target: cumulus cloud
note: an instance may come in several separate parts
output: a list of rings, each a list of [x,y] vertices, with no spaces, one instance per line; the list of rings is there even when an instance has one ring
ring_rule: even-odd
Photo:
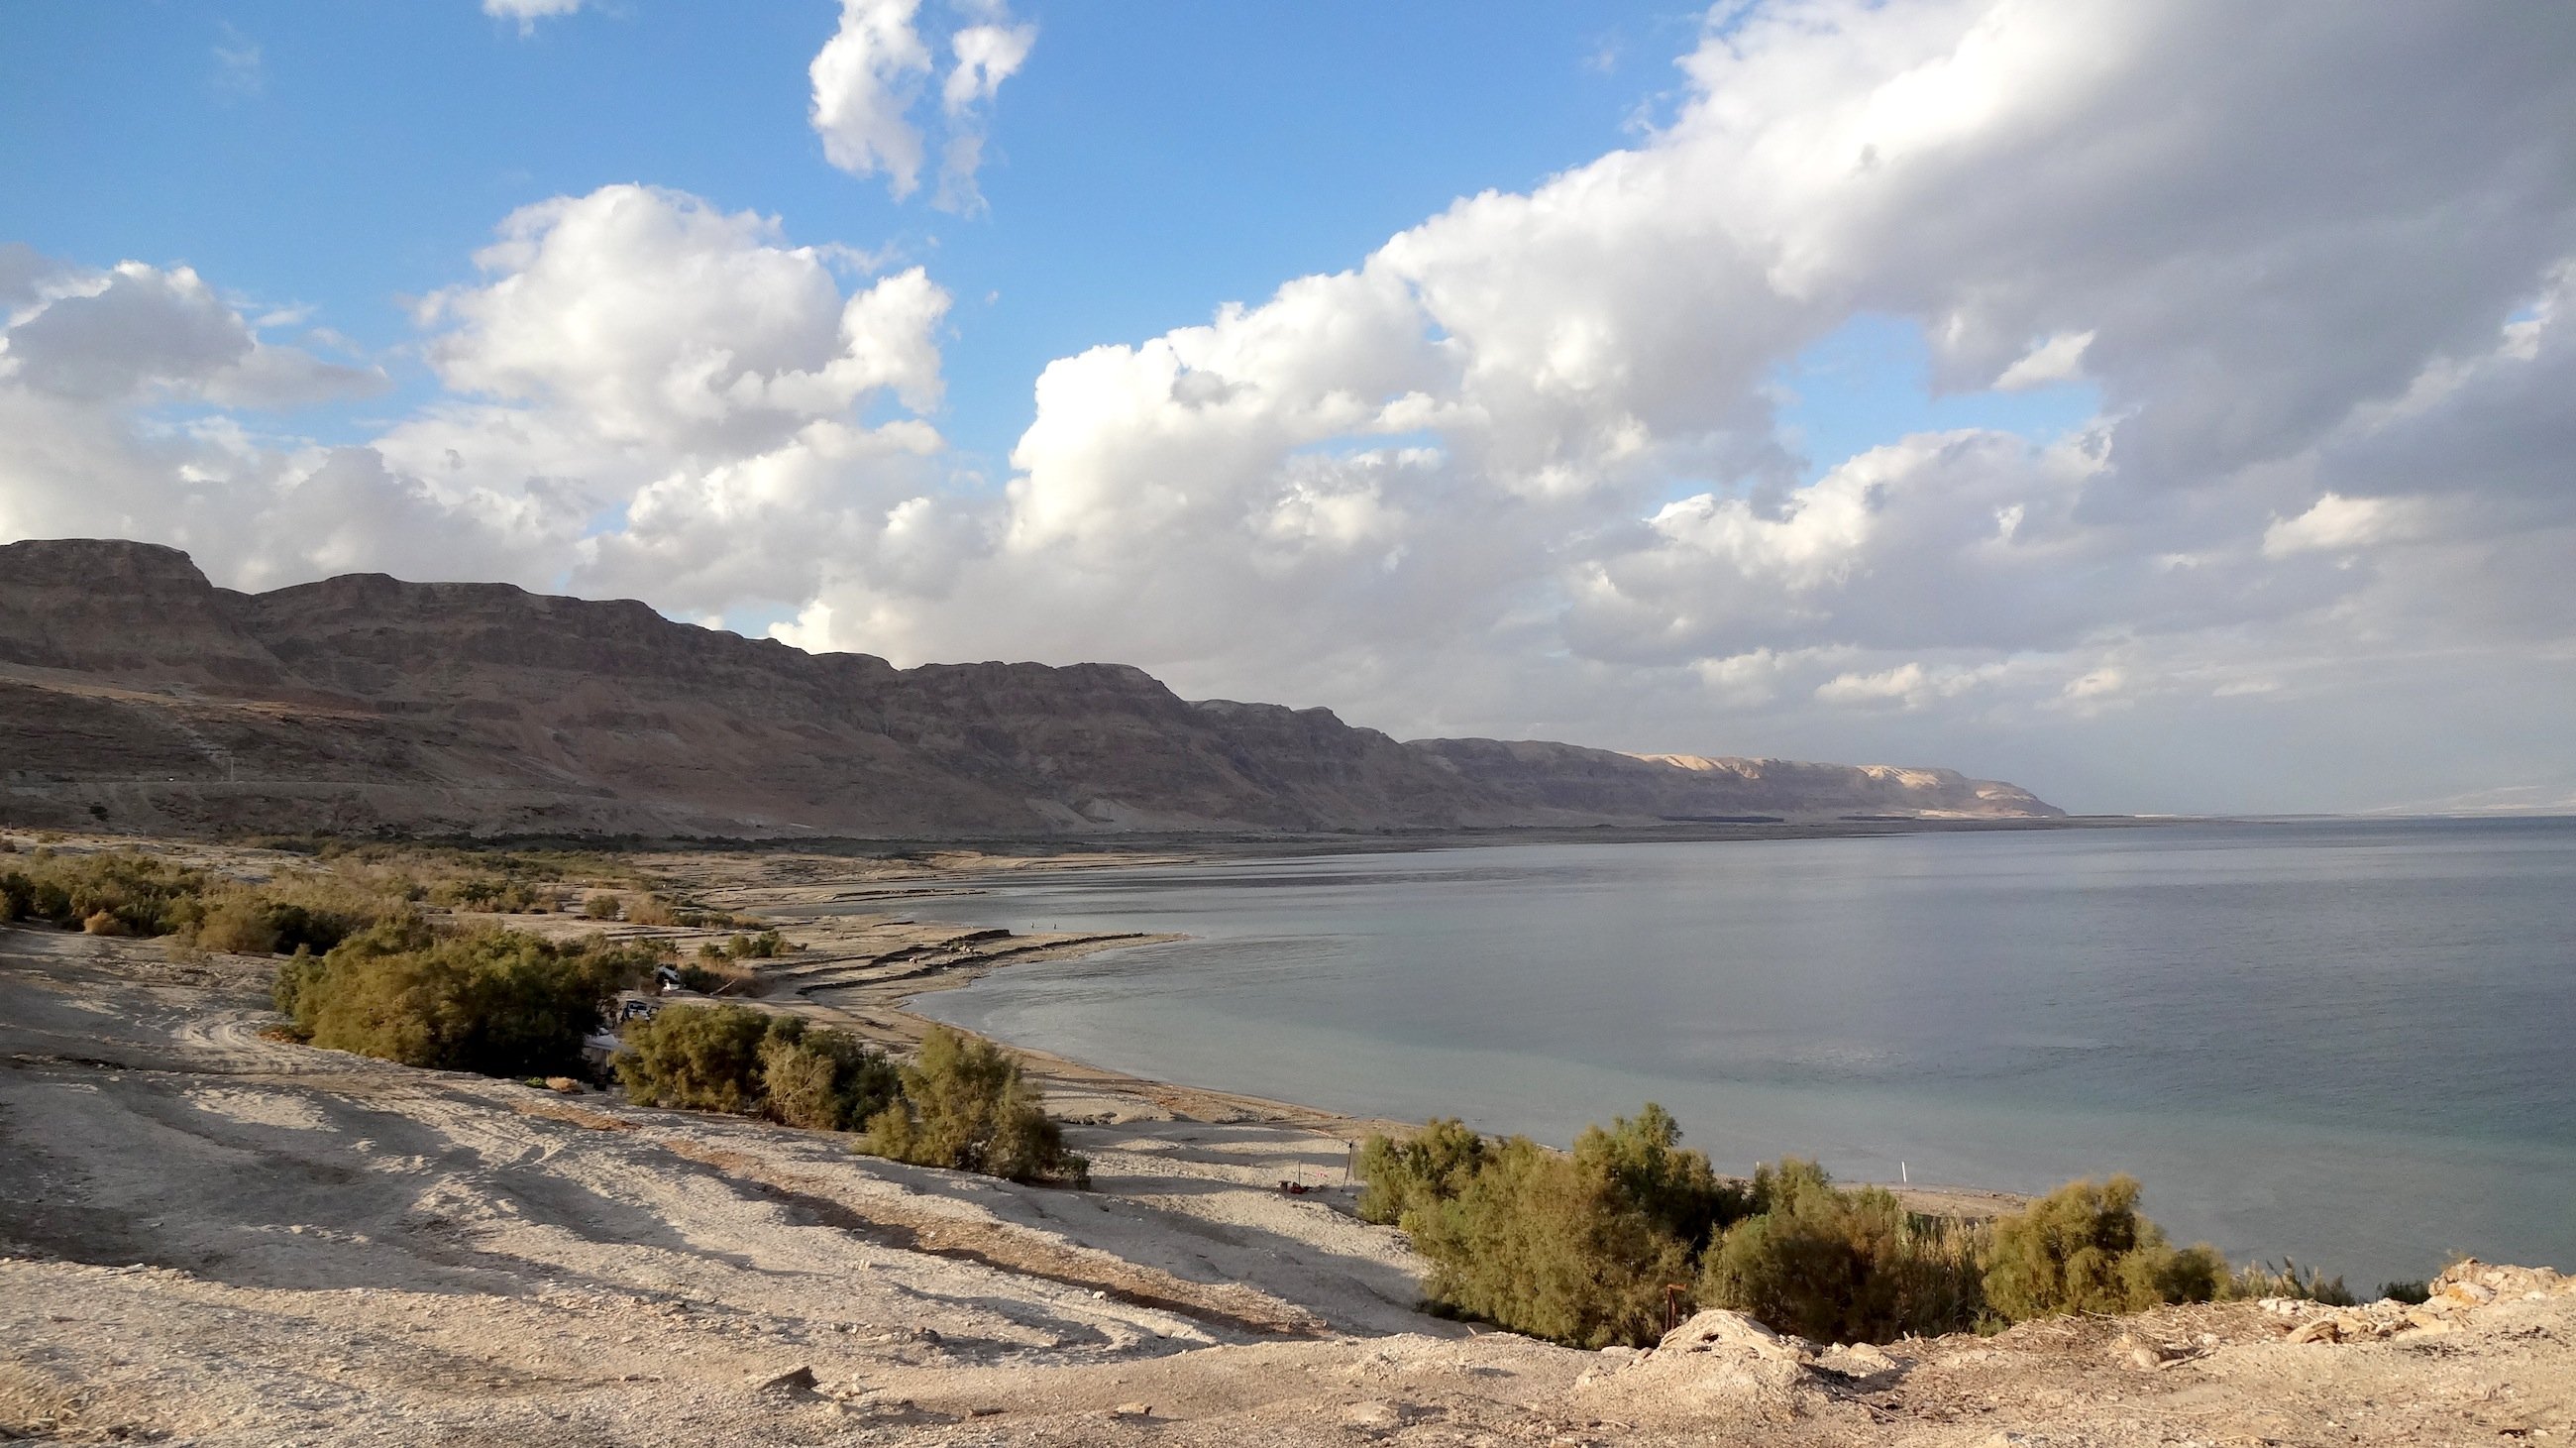
[[[813,93],[811,121],[831,164],[856,177],[883,175],[898,201],[917,191],[926,159],[925,122],[914,119],[937,63],[933,39],[920,30],[921,0],[843,0],[839,26],[808,67]],[[932,124],[944,132],[936,203],[944,209],[969,213],[984,207],[975,179],[984,155],[987,113],[1003,82],[1023,66],[1037,37],[1034,25],[1014,22],[1000,0],[966,0],[958,6],[963,19],[945,38],[949,61]]]
[[[924,466],[944,445],[926,418],[942,392],[937,334],[950,298],[916,266],[843,292],[831,251],[785,244],[773,218],[720,211],[687,194],[617,185],[521,209],[477,260],[483,280],[426,298],[419,316],[433,331],[426,354],[451,396],[376,440],[390,464],[435,492],[561,541],[587,586],[643,593],[672,607],[709,613],[754,600],[779,607],[807,599],[826,565],[864,551],[891,509],[935,482]],[[860,414],[881,396],[900,414],[868,427]]]
[[[182,544],[227,582],[266,587],[359,568],[635,594],[708,613],[733,604],[789,609],[813,596],[830,567],[870,557],[881,534],[912,548],[941,525],[905,518],[905,504],[933,487],[942,440],[923,416],[941,396],[937,332],[949,298],[916,267],[843,288],[844,252],[787,245],[772,218],[720,211],[682,193],[617,185],[520,210],[476,259],[481,279],[423,299],[424,353],[446,394],[363,445],[330,447],[246,427],[229,412],[170,414],[173,405],[284,408],[380,390],[385,377],[261,339],[255,325],[191,271],[128,263],[103,273],[56,265],[20,248],[0,252],[0,297],[11,323],[0,341],[0,533],[129,535]],[[922,582],[918,568],[891,567],[887,577]],[[892,416],[862,418],[882,398]]]
[[[379,392],[388,384],[380,370],[327,363],[300,349],[271,343],[187,266],[164,270],[132,261],[103,272],[52,264],[19,247],[13,288],[17,293],[0,346],[0,381],[88,406],[174,399],[253,408],[282,407]]]
[[[137,475],[192,467],[271,497],[319,481],[354,558],[372,527],[693,615],[782,616],[781,638],[897,657],[1110,658],[1147,665],[1189,693],[1320,702],[1403,732],[1533,733],[1638,749],[1889,757],[2012,773],[2081,807],[2345,803],[2392,740],[2576,703],[2576,515],[2565,471],[2576,382],[2576,26],[2521,4],[2248,9],[2211,0],[1778,0],[1713,13],[1666,125],[1527,191],[1466,197],[1367,255],[1160,336],[1104,344],[1045,366],[999,489],[950,476],[933,423],[947,294],[918,268],[844,283],[835,254],[680,194],[619,186],[516,213],[464,283],[424,303],[425,354],[447,392],[353,455],[145,427],[152,401],[253,386],[239,318],[157,271],[87,318],[51,309],[112,290],[106,273],[72,287],[0,251],[0,295],[14,320],[0,404],[84,417]],[[1028,54],[1029,34],[992,5],[940,12],[945,39],[912,0],[851,0],[813,69],[816,127],[834,164],[912,193],[938,153],[970,182],[983,113]],[[1810,476],[1780,440],[1773,383],[1784,363],[1863,313],[1920,326],[1944,392],[2089,383],[2102,412],[2062,438],[1964,428],[1885,439]],[[2558,743],[2496,736],[2427,764],[2423,795],[2476,788],[2482,750],[2527,779]],[[2265,753],[2260,741],[2350,729],[2378,731],[2346,748]],[[29,507],[27,445],[18,442],[4,506]],[[134,346],[116,307],[154,318]]]
[[[2522,483],[2533,517],[2563,498],[2565,342],[2555,306],[2576,241],[2568,26],[2507,5],[2448,12],[2247,12],[2219,5],[1961,3],[1730,6],[1683,66],[1691,90],[1667,128],[1527,193],[1470,197],[1340,274],[1303,278],[1205,325],[1057,361],[1042,375],[990,555],[964,565],[997,610],[920,610],[861,580],[827,600],[806,634],[923,657],[1021,649],[1134,658],[1207,692],[1320,697],[1400,727],[1537,720],[1639,746],[1715,749],[1743,736],[1745,700],[1877,701],[1961,719],[2100,713],[2115,701],[2296,695],[2340,646],[2428,657],[2487,624],[2430,581],[2505,548],[2490,497]],[[1775,440],[1765,382],[1780,362],[1859,312],[1915,318],[1933,347],[1936,387],[1967,391],[2091,380],[2106,400],[2093,427],[2056,441],[1977,432],[1901,438],[1798,483]],[[2375,496],[2419,490],[2477,498],[2448,514]],[[1805,733],[1814,720],[1782,708],[1765,727]]]

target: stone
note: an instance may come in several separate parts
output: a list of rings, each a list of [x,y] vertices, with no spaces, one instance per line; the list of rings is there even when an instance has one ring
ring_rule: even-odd
[[[1145,1402],[1128,1402],[1117,1405],[1112,1411],[1114,1416],[1139,1418],[1152,1416],[1153,1406]]]
[[[811,1366],[801,1364],[756,1382],[755,1390],[765,1392],[773,1391],[810,1392],[816,1388],[818,1380]]]

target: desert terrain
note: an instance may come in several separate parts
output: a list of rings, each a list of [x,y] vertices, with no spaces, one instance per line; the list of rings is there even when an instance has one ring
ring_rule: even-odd
[[[2576,1433],[2576,1291],[2553,1273],[2461,1264],[2424,1308],[2238,1303],[2030,1323],[2004,1333],[1847,1348],[1779,1338],[1732,1313],[1700,1314],[1653,1352],[1584,1353],[1419,1313],[1416,1261],[1398,1232],[1358,1221],[1343,1173],[1348,1140],[1370,1124],[1033,1057],[1029,1064],[1094,1172],[1094,1191],[1031,1187],[857,1156],[838,1135],[627,1104],[614,1094],[415,1069],[269,1039],[272,962],[36,928],[2,928],[0,950],[0,1437],[67,1442],[562,1444],[733,1443],[1779,1443],[2062,1444],[2548,1442]],[[942,876],[1003,863],[973,855],[905,862],[708,854],[655,861],[708,897],[773,916],[803,949],[761,966],[760,1001],[903,1044],[922,1024],[899,1007],[908,994],[1031,955],[1100,948],[1112,938],[1000,936],[935,922]],[[1920,1207],[1988,1211],[2009,1201],[1963,1192]],[[553,932],[597,927],[556,914],[510,921]]]

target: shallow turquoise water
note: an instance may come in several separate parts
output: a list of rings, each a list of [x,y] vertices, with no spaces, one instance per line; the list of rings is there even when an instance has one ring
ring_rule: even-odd
[[[1002,1037],[1145,1075],[1403,1119],[1445,1114],[1562,1143],[1584,1124],[1660,1100],[1725,1170],[1789,1152],[1819,1156],[1841,1177],[2041,1189],[2073,1176],[2126,1169],[2148,1182],[2148,1209],[2183,1239],[2210,1239],[2236,1256],[2292,1254],[2367,1285],[2432,1270],[2448,1252],[2576,1266],[2576,820],[2271,823],[1729,843],[1525,846],[1251,862],[1013,882],[921,907],[923,916],[1014,926],[1187,932],[1190,942],[1010,969],[921,1002],[928,1013]]]

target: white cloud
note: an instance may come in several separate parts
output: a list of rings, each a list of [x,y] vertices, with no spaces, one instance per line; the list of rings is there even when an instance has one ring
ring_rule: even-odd
[[[1912,759],[2017,775],[2081,808],[2321,805],[2414,736],[2459,733],[2417,794],[2473,789],[2483,767],[2538,779],[2564,741],[2512,730],[2576,703],[2575,438],[2576,78],[2568,20],[2515,5],[2246,8],[2210,0],[1784,0],[1724,11],[1689,56],[1671,124],[1527,191],[1466,197],[1363,258],[1160,336],[1102,345],[1047,365],[998,492],[949,476],[933,424],[947,294],[918,268],[844,289],[826,248],[789,245],[775,221],[636,186],[559,199],[510,217],[473,280],[429,301],[425,353],[448,392],[353,455],[152,427],[155,399],[215,400],[283,368],[191,274],[144,270],[109,307],[107,273],[66,278],[0,250],[0,304],[14,321],[0,381],[0,528],[72,517],[228,537],[193,503],[155,512],[147,479],[189,498],[309,498],[334,541],[292,559],[234,544],[236,578],[382,551],[643,596],[684,615],[791,616],[778,636],[898,657],[1108,658],[1146,665],[1190,693],[1322,703],[1401,732],[1528,732],[1628,748]],[[993,91],[1026,61],[1027,36],[993,5],[924,14],[901,0],[852,0],[814,68],[815,124],[834,163],[912,192],[933,161],[971,182]],[[1782,364],[1861,313],[1919,323],[1944,390],[2089,382],[2103,414],[2064,439],[1960,429],[1891,439],[1807,477],[1775,437],[1771,384]],[[67,502],[85,468],[125,480]]]
[[[215,63],[214,87],[218,94],[239,99],[253,99],[265,93],[266,73],[262,47],[244,36],[230,25],[225,23],[222,27],[226,39],[212,48],[212,57]]]
[[[424,300],[425,356],[448,392],[365,446],[330,448],[252,431],[226,415],[175,421],[155,413],[165,403],[285,407],[383,388],[385,378],[272,343],[191,271],[129,263],[103,274],[50,265],[20,249],[0,252],[0,299],[12,324],[0,341],[0,530],[15,536],[82,533],[144,537],[189,546],[218,578],[261,587],[366,567],[423,576],[491,577],[645,596],[699,613],[747,603],[791,608],[814,596],[832,567],[866,566],[894,539],[886,578],[921,592],[936,582],[918,565],[947,521],[913,518],[905,506],[938,486],[939,433],[923,418],[942,392],[936,338],[949,298],[916,267],[843,292],[833,270],[847,254],[785,244],[774,221],[650,187],[615,186],[514,212],[476,262],[483,277]],[[882,398],[893,416],[862,419]]]
[[[1993,385],[1998,391],[2018,391],[2082,379],[2082,357],[2095,334],[2085,331],[2061,333],[2042,340],[1998,376]]]
[[[538,21],[573,14],[581,8],[583,0],[482,0],[482,11],[486,16],[514,21],[523,35],[532,34]]]
[[[296,348],[272,344],[188,267],[162,269],[129,261],[103,273],[62,266],[23,282],[31,304],[12,310],[5,336],[0,336],[0,380],[82,404],[137,403],[175,399],[245,407],[279,407],[379,392],[388,384],[380,370],[327,364]]]
[[[1844,672],[1818,686],[1814,692],[1817,700],[1832,705],[1867,707],[1890,706],[1912,711],[1964,694],[1989,681],[2002,671],[2001,664],[1972,669],[1953,667],[1930,669],[1917,660],[1875,673]],[[2099,691],[2085,686],[2104,677],[2102,670],[2068,685],[2069,695]]]
[[[921,0],[842,0],[840,25],[808,67],[813,96],[811,120],[831,164],[857,177],[884,174],[898,201],[917,191],[926,156],[924,124],[912,118],[935,66],[932,40],[921,33]],[[975,182],[986,144],[986,112],[1003,83],[1024,65],[1036,38],[1035,25],[1014,23],[999,0],[980,0],[962,6],[970,22],[956,27],[945,40],[952,61],[941,87],[937,123],[944,131],[937,205],[952,211],[975,212],[985,204]]]
[[[2329,492],[2318,499],[2308,510],[2294,517],[2277,519],[2264,532],[2260,547],[2264,557],[2277,559],[2304,552],[2360,552],[2388,542],[2408,538],[2419,532],[2422,509],[2418,501],[2344,496]]]
[[[931,70],[931,53],[913,24],[921,0],[842,0],[840,25],[809,65],[813,95],[811,120],[831,164],[857,177],[885,173],[898,200],[916,190],[923,159],[922,133],[905,117],[919,90],[919,78]]]
[[[961,28],[950,38],[954,64],[942,89],[943,106],[951,117],[966,117],[995,98],[1001,85],[1025,63],[1037,35],[1034,25],[980,24]]]

